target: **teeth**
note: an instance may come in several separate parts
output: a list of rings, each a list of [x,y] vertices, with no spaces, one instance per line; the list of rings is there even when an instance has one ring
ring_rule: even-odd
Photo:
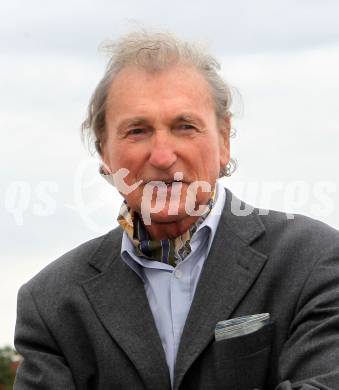
[[[167,185],[171,185],[173,183],[180,183],[183,181],[177,180],[172,180],[174,181],[166,182],[164,183]]]

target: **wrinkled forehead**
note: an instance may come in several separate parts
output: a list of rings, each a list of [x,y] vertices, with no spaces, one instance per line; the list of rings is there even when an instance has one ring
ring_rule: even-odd
[[[141,108],[145,106],[159,102],[163,104],[169,104],[175,108],[176,101],[178,105],[183,104],[188,104],[195,105],[198,109],[203,107],[214,110],[214,103],[210,87],[203,75],[194,66],[184,65],[176,65],[164,69],[152,71],[135,66],[130,66],[126,67],[119,72],[112,81],[109,90],[106,103],[106,111],[108,115],[115,113],[123,109]]]

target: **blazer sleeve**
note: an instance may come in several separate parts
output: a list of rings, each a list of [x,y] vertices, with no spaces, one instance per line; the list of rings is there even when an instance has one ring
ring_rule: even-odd
[[[279,367],[281,382],[275,390],[286,390],[295,389],[302,390],[339,389],[339,249],[335,254],[333,250],[331,256],[318,261],[302,286],[296,309],[294,318],[291,324],[288,339],[284,346],[279,362]]]
[[[74,390],[76,389],[70,368],[59,350],[56,342],[53,338],[40,314],[33,297],[25,284],[19,291],[18,295],[17,318],[15,333],[15,346],[17,350],[22,356],[23,360],[18,368],[13,390]]]

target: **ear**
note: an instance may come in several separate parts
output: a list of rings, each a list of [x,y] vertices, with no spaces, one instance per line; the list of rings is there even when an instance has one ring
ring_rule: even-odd
[[[220,143],[219,141],[220,149],[220,167],[222,168],[226,166],[230,159],[230,137],[231,123],[230,116],[226,116],[223,120],[220,121],[219,129],[220,135]]]
[[[99,169],[99,173],[102,175],[111,175],[112,173],[107,165],[102,161],[102,164],[100,164]]]
[[[110,174],[111,172],[110,168],[109,159],[106,152],[105,142],[102,139],[101,141],[97,140],[95,143],[96,149],[98,154],[99,154],[101,162],[100,171],[101,172],[104,174]]]
[[[105,148],[100,149],[100,153],[101,163],[99,168],[99,172],[104,175],[108,175],[112,174],[109,164],[109,161],[107,157],[105,152]]]

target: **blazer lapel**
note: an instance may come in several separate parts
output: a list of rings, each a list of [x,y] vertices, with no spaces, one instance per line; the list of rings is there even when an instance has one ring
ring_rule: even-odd
[[[185,325],[181,339],[175,367],[174,384],[174,390],[178,389],[186,372],[195,360],[213,338],[215,326],[218,321],[228,319],[237,306],[248,291],[264,265],[266,261],[266,256],[254,250],[249,245],[264,232],[264,227],[258,216],[254,213],[241,217],[233,214],[232,210],[239,209],[240,201],[230,192],[226,189],[226,202],[209,255],[205,263]]]
[[[90,263],[101,273],[82,284],[84,289],[97,315],[109,333],[125,352],[143,379],[146,388],[150,390],[170,389],[170,382],[168,370],[162,345],[152,315],[142,281],[138,275],[124,263],[120,256],[121,241],[122,235],[120,227],[109,234],[99,250],[95,253]]]

